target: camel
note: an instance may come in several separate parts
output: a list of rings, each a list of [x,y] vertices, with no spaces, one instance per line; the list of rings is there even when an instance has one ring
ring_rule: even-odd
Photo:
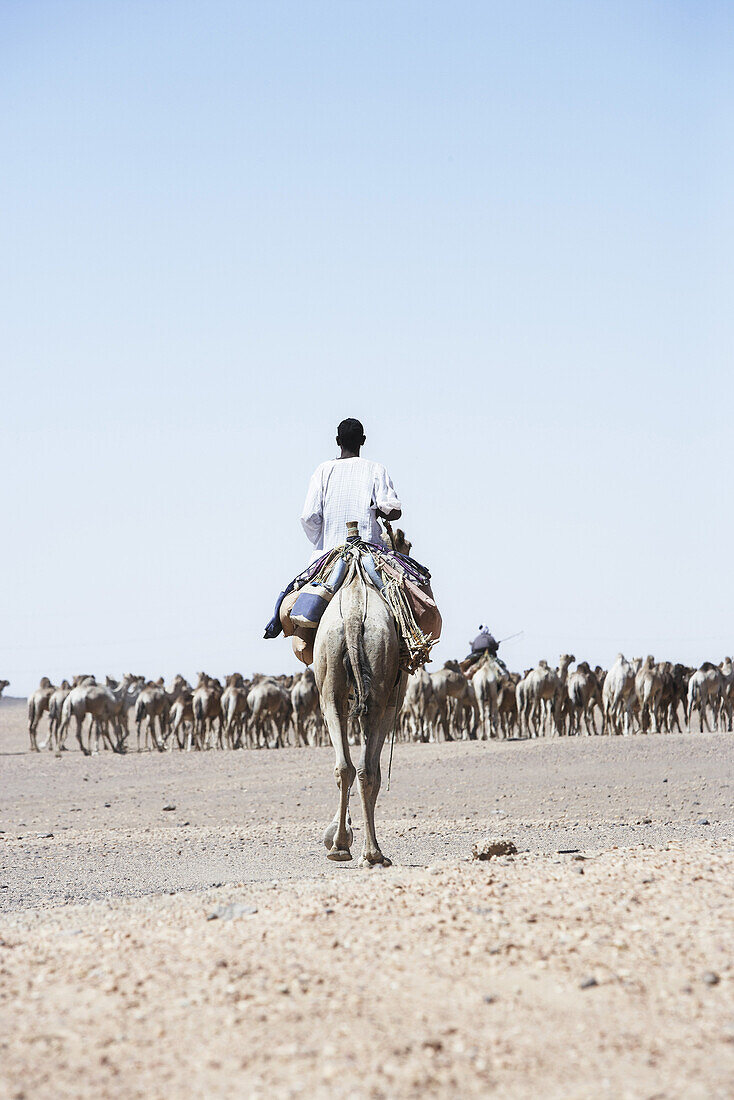
[[[560,684],[558,704],[560,719],[555,722],[558,735],[565,735],[571,719],[570,713],[571,705],[567,689],[567,683],[570,666],[577,660],[573,654],[562,654],[559,658],[559,665],[556,671]],[[545,706],[549,715],[552,711],[552,704],[547,702]]]
[[[159,751],[164,751],[169,719],[171,701],[165,689],[163,678],[161,677],[156,681],[147,681],[138,695],[135,705],[135,717],[137,736],[137,751],[141,752],[141,734],[143,722],[147,722],[143,738],[144,746],[147,750],[150,739]],[[156,720],[159,726],[156,731]]]
[[[126,673],[119,683],[110,677],[106,677],[106,687],[109,693],[105,696],[106,702],[104,708],[105,712],[102,717],[105,724],[112,722],[117,740],[113,751],[124,752],[129,733],[129,713],[133,708],[145,685],[144,677]]]
[[[104,685],[98,685],[92,677],[84,677],[85,682],[71,688],[63,702],[57,737],[59,750],[63,747],[67,731],[72,718],[76,721],[76,736],[80,749],[85,756],[99,751],[100,734],[111,748],[116,749],[109,736],[108,724],[117,717],[122,700],[134,678],[128,673],[115,691]],[[82,736],[83,721],[88,714],[90,716],[89,747],[85,746]],[[92,748],[93,734],[96,733],[95,748]]]
[[[272,744],[280,748],[284,745],[291,718],[291,697],[285,687],[271,678],[265,677],[254,682],[247,696],[247,704],[250,711],[255,747],[266,747],[268,743],[268,734],[272,735]]]
[[[674,728],[679,732],[683,732],[681,727],[679,713],[682,706],[684,716],[686,709],[687,683],[692,670],[688,670],[682,665],[666,661],[655,665],[659,681],[659,689],[655,702],[655,721],[658,730],[664,732],[672,732]]]
[[[409,557],[412,545],[402,528],[396,528],[393,533],[394,547],[390,542],[389,537],[383,534],[382,543],[389,549],[393,549],[400,554]]]
[[[86,708],[91,717],[89,736],[89,747],[92,752],[98,753],[101,736],[113,752],[124,752],[125,739],[127,728],[127,713],[142,690],[144,681],[140,678],[128,673],[117,683],[108,677],[106,685],[97,685],[90,687],[86,699]],[[110,722],[113,727],[116,739],[112,741],[109,732]],[[94,750],[92,748],[92,738],[93,732],[96,737]]]
[[[226,678],[224,691],[221,697],[221,725],[220,742],[231,749],[242,747],[242,739],[247,712],[247,700],[248,688],[245,684],[242,675],[235,672]]]
[[[427,742],[431,739],[433,730],[438,717],[438,706],[431,677],[424,668],[420,668],[408,678],[403,703],[403,724],[406,736],[409,740]]]
[[[71,686],[68,680],[64,679],[59,687],[54,690],[49,700],[48,708],[49,730],[48,746],[51,751],[56,746],[57,751],[61,751],[63,747],[60,742],[59,737],[59,729],[61,721],[63,702],[71,690]]]
[[[375,831],[375,809],[381,783],[380,755],[386,738],[396,727],[405,688],[405,676],[400,674],[398,634],[392,614],[381,596],[362,572],[361,564],[354,562],[345,583],[326,609],[316,635],[314,649],[314,670],[323,714],[335,753],[335,776],[339,794],[338,809],[324,836],[328,859],[335,861],[350,861],[353,835],[349,813],[349,796],[356,775],[359,781],[364,823],[364,840],[360,860],[360,866],[390,865],[391,861],[381,851]],[[356,770],[351,760],[347,732],[349,711],[358,723],[363,750]]]
[[[38,725],[42,716],[48,709],[51,697],[56,689],[48,677],[44,676],[41,680],[39,686],[28,699],[28,712],[30,745],[31,751],[40,752],[37,740],[37,733]],[[46,741],[40,747],[45,747]]]
[[[576,669],[568,674],[566,682],[566,689],[569,705],[568,711],[570,723],[569,728],[569,735],[580,734],[584,724],[587,736],[597,733],[594,718],[594,707],[598,705],[601,710],[601,693],[597,679],[586,660],[578,663]]]
[[[319,710],[319,698],[314,675],[312,668],[306,668],[295,681],[290,690],[291,706],[296,745],[300,746],[309,744],[308,733],[309,725],[313,726],[318,720]]]
[[[620,652],[606,675],[602,689],[603,711],[603,722],[602,733],[628,734],[630,722],[630,705],[635,689],[635,673],[632,666]],[[622,729],[622,718],[624,722]]]
[[[499,684],[507,677],[507,673],[495,659],[487,653],[479,665],[474,668],[471,682],[476,696],[479,719],[479,728],[485,738],[497,735],[499,729],[498,702]]]
[[[649,727],[653,733],[658,733],[658,700],[663,687],[662,674],[656,665],[652,656],[648,655],[635,676],[635,692],[639,710],[640,730],[646,733]]]
[[[562,694],[564,682],[555,670],[548,666],[547,661],[542,659],[535,669],[531,670],[517,686],[516,694],[518,714],[521,735],[536,737],[543,731],[546,724],[551,718],[557,734],[562,731]],[[564,679],[568,666],[574,658],[568,655],[562,655],[561,660]]]
[[[193,706],[193,688],[184,680],[185,686],[181,686],[171,705],[170,714],[170,729],[169,748],[172,752],[175,742],[181,750],[190,751],[192,746],[194,721]]]
[[[710,708],[714,729],[719,730],[719,716],[725,688],[724,676],[720,668],[710,662],[704,662],[700,668],[691,675],[688,686],[687,711],[688,726],[690,731],[692,713],[694,709],[698,710],[701,731],[712,732],[707,715]]]
[[[222,687],[219,680],[200,671],[197,684],[193,694],[192,704],[194,717],[193,736],[198,748],[205,749],[213,747],[215,733],[214,722],[218,721],[218,739],[221,747],[222,727],[222,714],[221,707]]]
[[[722,714],[725,728],[728,732],[732,732],[732,724],[734,716],[734,664],[731,657],[726,657],[720,664],[723,680]]]
[[[459,735],[464,729],[463,723],[465,715],[469,717],[469,723],[467,731],[469,739],[475,739],[478,716],[478,711],[476,699],[470,683],[463,674],[458,662],[450,660],[445,662],[443,668],[430,674],[436,708],[436,728],[441,727],[445,741],[454,740],[451,730],[451,700],[455,705],[456,731]],[[457,721],[461,717],[461,726]]]
[[[497,710],[500,734],[504,739],[515,735],[518,718],[516,691],[520,678],[518,673],[509,673],[507,678],[499,682],[497,696]]]

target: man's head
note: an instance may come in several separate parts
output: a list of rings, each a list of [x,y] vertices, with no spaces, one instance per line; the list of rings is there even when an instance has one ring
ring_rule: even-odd
[[[365,441],[364,428],[359,420],[352,418],[347,418],[338,425],[336,441],[339,446],[344,450],[352,453],[357,454]]]

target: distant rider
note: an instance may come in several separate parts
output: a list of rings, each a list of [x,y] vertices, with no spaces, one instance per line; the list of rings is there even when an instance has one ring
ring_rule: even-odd
[[[471,669],[475,669],[487,654],[504,667],[503,663],[498,657],[499,644],[491,633],[486,625],[480,625],[478,634],[470,644],[471,651],[469,655],[460,665],[464,673]]]

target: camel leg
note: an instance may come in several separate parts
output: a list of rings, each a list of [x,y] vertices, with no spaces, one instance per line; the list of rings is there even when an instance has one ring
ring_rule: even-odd
[[[441,709],[441,724],[443,729],[444,739],[445,742],[453,742],[454,738],[451,729],[451,716],[450,707],[447,699]]]
[[[82,731],[83,719],[76,718],[76,736],[80,749],[84,755],[91,755],[90,750],[84,746],[82,735]]]
[[[381,851],[376,837],[375,824],[375,807],[381,784],[381,772],[380,761],[381,753],[386,737],[391,734],[395,718],[395,706],[391,706],[386,709],[381,722],[376,724],[377,728],[366,737],[357,771],[359,782],[365,828],[363,847],[360,859],[360,866],[372,866],[378,864],[389,867],[392,863]]]
[[[353,833],[348,819],[350,790],[356,774],[356,770],[350,757],[347,735],[347,720],[345,709],[341,712],[334,702],[327,702],[324,706],[324,717],[335,752],[335,777],[340,796],[337,814],[325,832],[324,841],[327,848],[327,858],[336,861],[347,861],[352,859],[350,848],[353,841]],[[332,693],[325,691],[321,698],[328,698]]]

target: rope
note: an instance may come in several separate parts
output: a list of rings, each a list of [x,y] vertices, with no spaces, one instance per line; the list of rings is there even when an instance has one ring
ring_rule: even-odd
[[[435,643],[431,635],[426,635],[418,626],[409,603],[404,592],[402,580],[391,578],[385,584],[381,593],[392,612],[396,622],[400,639],[405,651],[405,660],[401,662],[401,669],[411,672],[424,665],[429,658],[431,649]]]

